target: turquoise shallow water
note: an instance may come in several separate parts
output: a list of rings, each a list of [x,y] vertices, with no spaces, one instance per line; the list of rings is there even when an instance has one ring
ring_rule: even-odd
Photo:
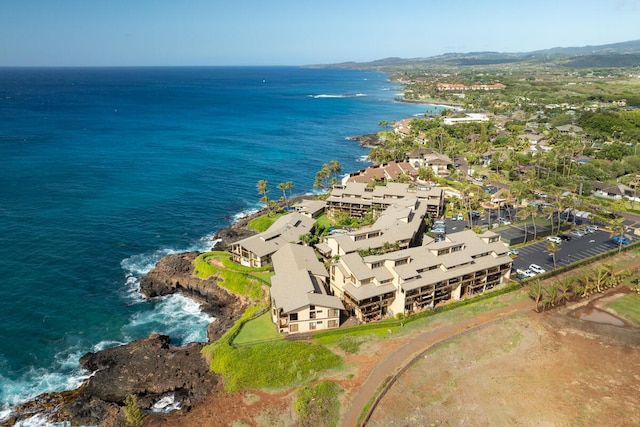
[[[206,339],[206,324],[213,319],[200,313],[196,304],[178,296],[148,301],[137,295],[138,280],[166,253],[210,249],[214,232],[239,216],[259,207],[256,183],[262,178],[268,180],[272,197],[279,197],[278,182],[293,181],[293,194],[310,193],[316,171],[329,160],[340,160],[345,173],[366,166],[362,159],[368,151],[346,137],[378,131],[378,122],[397,120],[427,111],[428,107],[392,101],[400,90],[389,83],[385,75],[374,72],[286,67],[198,67],[190,68],[0,68],[0,324],[0,411],[42,392],[76,387],[84,377],[77,360],[84,353],[130,341],[156,331],[170,335],[176,344]]]

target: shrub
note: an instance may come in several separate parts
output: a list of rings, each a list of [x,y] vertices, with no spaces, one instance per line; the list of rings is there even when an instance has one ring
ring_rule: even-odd
[[[137,395],[133,394],[129,394],[125,399],[125,406],[124,408],[125,420],[128,425],[132,425],[136,426],[142,424],[143,421],[146,415],[140,407],[138,403]]]

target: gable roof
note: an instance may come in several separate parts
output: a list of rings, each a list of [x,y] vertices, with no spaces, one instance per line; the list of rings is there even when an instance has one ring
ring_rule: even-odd
[[[344,309],[344,305],[338,297],[328,295],[321,281],[329,276],[322,263],[318,260],[312,247],[292,244],[286,244],[272,256],[273,265],[275,274],[271,279],[271,296],[276,307],[281,309],[286,313],[298,310],[310,305],[315,305],[329,308]]]
[[[279,218],[271,225],[267,231],[244,239],[234,243],[234,245],[239,245],[260,257],[268,255],[275,252],[289,242],[296,243],[300,241],[299,237],[304,234],[309,233],[315,224],[315,220],[298,212],[293,212]]]

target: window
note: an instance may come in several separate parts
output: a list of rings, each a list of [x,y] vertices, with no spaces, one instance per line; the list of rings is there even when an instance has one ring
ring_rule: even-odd
[[[316,323],[314,322],[310,322],[309,325],[309,329],[311,330],[315,330],[316,328]]]
[[[316,313],[315,311],[311,311],[309,314],[309,318],[311,319],[315,319],[316,317]]]
[[[290,325],[289,326],[289,332],[293,333],[294,332],[298,332],[298,324],[292,324]]]
[[[323,324],[323,322],[324,321],[320,320],[316,322],[318,325]]]
[[[310,305],[309,309],[311,310],[315,310],[315,306],[314,305]]]
[[[291,313],[289,316],[289,320],[292,321],[297,321],[298,319],[298,313]]]
[[[338,321],[336,320],[329,320],[328,325],[329,328],[334,328],[338,327]]]

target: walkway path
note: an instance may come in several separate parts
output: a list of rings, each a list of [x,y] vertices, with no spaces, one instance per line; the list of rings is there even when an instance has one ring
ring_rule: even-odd
[[[533,310],[534,306],[533,301],[527,298],[515,302],[505,307],[486,313],[481,314],[454,324],[437,328],[425,330],[416,334],[408,335],[404,341],[408,341],[403,344],[376,365],[354,395],[341,421],[342,427],[353,427],[358,425],[358,418],[369,401],[378,393],[379,389],[387,378],[394,377],[388,384],[391,385],[395,378],[405,370],[416,358],[420,357],[434,346],[445,341],[452,339],[467,332],[472,331],[499,319]],[[370,411],[375,410],[375,402]]]

